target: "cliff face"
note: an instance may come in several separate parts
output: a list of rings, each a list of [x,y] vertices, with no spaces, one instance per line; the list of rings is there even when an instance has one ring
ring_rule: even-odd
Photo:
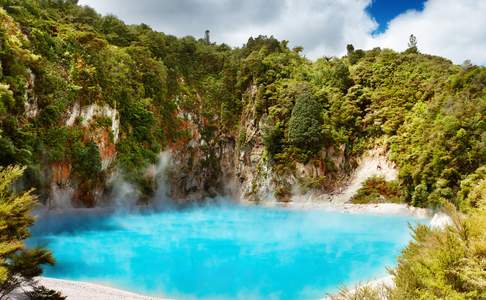
[[[238,137],[224,134],[219,134],[207,141],[200,136],[205,125],[198,120],[198,116],[186,114],[184,127],[190,131],[190,138],[186,139],[171,147],[170,196],[181,201],[199,200],[220,195],[230,196],[241,201],[290,201],[292,196],[312,192],[316,194],[329,193],[337,189],[343,184],[350,174],[349,170],[350,159],[345,156],[345,146],[323,148],[316,157],[304,164],[297,162],[288,162],[289,168],[283,172],[275,169],[275,162],[270,159],[264,145],[262,128],[266,127],[265,116],[258,117],[256,111],[256,86],[251,86],[244,95],[247,103],[240,119]]]
[[[235,149],[235,141],[233,137],[229,136],[220,136],[208,141],[202,138],[198,133],[198,129],[194,128],[193,135],[191,139],[184,143],[180,143],[177,147],[170,149],[172,161],[169,173],[170,193],[170,198],[180,201],[190,201],[201,200],[207,197],[215,197],[219,195],[233,195],[238,192],[233,189],[235,175],[235,163],[234,159]]]
[[[248,105],[240,120],[239,140],[235,136],[219,133],[207,140],[203,138],[201,132],[207,126],[200,116],[187,112],[180,111],[181,128],[190,133],[164,149],[168,155],[167,169],[161,175],[157,170],[157,164],[148,165],[143,175],[154,184],[153,190],[157,190],[157,176],[165,176],[164,182],[167,186],[164,192],[166,196],[178,202],[199,201],[209,197],[226,196],[243,201],[290,201],[291,197],[312,191],[316,193],[327,193],[337,188],[336,180],[341,180],[346,177],[344,146],[337,149],[333,147],[322,149],[317,157],[305,164],[294,162],[289,170],[277,173],[274,169],[274,163],[269,159],[264,146],[261,128],[265,127],[264,118],[256,118],[255,105]],[[117,147],[119,139],[120,122],[118,109],[105,105],[92,104],[83,106],[77,103],[65,113],[65,126],[81,129],[84,140],[93,140],[99,150],[102,177],[95,178],[96,184],[84,184],[72,170],[72,162],[68,161],[52,163],[47,168],[45,173],[49,183],[49,198],[47,202],[51,207],[93,206],[106,204],[108,196],[114,185],[121,184],[111,179],[120,175],[117,166]],[[245,96],[251,103],[255,99],[255,87],[249,88]],[[304,187],[304,182],[314,182],[314,186]],[[99,119],[105,120],[106,126],[99,126]],[[151,197],[162,197],[155,193]],[[333,164],[329,168],[329,160]],[[327,169],[332,168],[332,172]]]

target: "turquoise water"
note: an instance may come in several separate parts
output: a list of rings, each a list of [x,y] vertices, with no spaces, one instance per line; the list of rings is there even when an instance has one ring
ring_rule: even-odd
[[[29,244],[46,246],[52,250],[57,260],[57,266],[45,268],[45,275],[51,277],[100,283],[143,294],[165,296],[177,299],[318,299],[342,286],[380,277],[386,275],[385,266],[394,266],[395,258],[410,239],[408,224],[419,222],[412,217],[390,216],[355,215],[321,211],[302,211],[274,208],[215,205],[210,206],[153,213],[124,214],[90,213],[50,214],[41,218],[35,225]]]

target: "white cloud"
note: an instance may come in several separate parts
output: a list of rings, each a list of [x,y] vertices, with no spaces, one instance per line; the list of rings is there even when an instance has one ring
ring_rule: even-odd
[[[179,36],[192,35],[198,37],[202,37],[206,29],[210,29],[212,40],[221,43],[226,43],[232,46],[240,46],[247,42],[249,36],[272,35],[279,39],[289,40],[290,46],[303,46],[307,55],[312,58],[325,55],[330,56],[343,54],[347,43],[365,44],[369,35],[377,26],[376,22],[368,16],[365,9],[373,0],[220,0],[140,0],[136,1],[128,0],[80,0],[79,4],[91,6],[103,14],[114,14],[128,23],[145,23],[151,25],[156,30]]]
[[[373,0],[198,0],[102,0],[80,0],[80,4],[88,4],[104,14],[112,13],[129,23],[145,23],[151,25],[156,30],[179,36],[190,35],[202,37],[206,29],[210,29],[212,40],[220,43],[224,42],[232,46],[242,46],[250,36],[273,35],[277,38],[289,40],[291,46],[304,46],[307,57],[314,58],[322,56],[344,55],[346,44],[351,43],[357,48],[369,49],[377,46],[391,48],[400,51],[406,49],[409,35],[412,33],[417,36],[420,52],[445,56],[460,64],[466,59],[470,59],[477,64],[486,64],[486,0],[428,0],[425,4],[423,11],[408,11],[392,20],[385,33],[373,37],[371,33],[378,25],[367,13],[366,8]]]
[[[482,0],[428,0],[425,4],[423,12],[409,11],[397,17],[390,22],[388,30],[382,34],[369,40],[367,47],[377,46],[390,48],[401,51],[407,48],[408,38],[412,33],[417,37],[419,50],[423,53],[435,54],[449,58],[456,63],[461,63],[468,58],[477,64],[486,64],[486,1]]]
[[[289,40],[291,46],[304,46],[306,54],[313,59],[325,55],[330,56],[343,54],[348,43],[359,44],[365,43],[369,35],[378,25],[366,14],[365,9],[371,1],[341,0],[313,0],[309,1],[295,0],[285,0],[280,13],[269,22],[258,26],[243,26],[235,31],[224,32],[221,39],[233,45],[240,45],[247,41],[249,36],[256,36],[260,34],[273,35],[279,39]]]

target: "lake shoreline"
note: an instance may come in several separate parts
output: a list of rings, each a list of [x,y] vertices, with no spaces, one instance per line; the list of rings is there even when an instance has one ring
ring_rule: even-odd
[[[39,277],[35,279],[41,285],[59,292],[70,300],[123,300],[175,300],[170,298],[149,296],[135,293],[101,284],[81,281],[69,280],[46,277]],[[350,288],[351,293],[360,287],[365,286],[373,287],[384,286],[389,287],[393,285],[393,276],[384,276],[386,277],[375,279],[370,281]],[[12,299],[19,300],[26,300],[24,296],[17,292],[12,295]],[[322,300],[331,300],[331,295],[323,295]]]
[[[431,209],[414,207],[406,204],[387,203],[365,204],[359,204],[345,203],[335,204],[330,202],[304,201],[297,200],[288,203],[282,202],[265,202],[257,204],[266,207],[278,207],[299,210],[320,210],[330,212],[357,214],[384,215],[394,216],[411,216],[419,218],[432,218],[437,213]]]
[[[279,207],[292,210],[316,210],[329,211],[338,213],[380,215],[413,216],[419,218],[431,220],[430,226],[442,226],[432,223],[438,214],[429,209],[411,207],[404,204],[393,204],[389,203],[375,204],[333,204],[328,202],[306,201],[299,199],[295,201],[288,203],[270,202],[257,204],[253,203],[241,203],[248,206],[257,205],[264,207]],[[80,281],[67,280],[44,277],[38,277],[39,284],[60,292],[69,299],[76,300],[82,300],[86,299],[93,300],[115,299],[138,300],[157,300],[168,299],[158,297],[146,296],[111,287],[98,283],[92,283]],[[374,283],[383,282],[383,280],[390,281],[388,277],[375,279],[363,285],[371,285]],[[18,298],[14,295],[13,299],[24,299],[19,294]],[[322,297],[326,300],[326,294]]]
[[[323,210],[321,211],[361,215],[359,214],[382,216],[407,216],[429,220],[428,226],[441,229],[453,223],[448,215],[441,211],[437,211],[427,208],[420,208],[411,206],[406,204],[388,203],[362,204],[343,203],[337,204],[328,202],[310,201],[304,201],[298,200],[286,203],[282,202],[270,202],[257,204],[266,207],[278,207],[297,210]]]

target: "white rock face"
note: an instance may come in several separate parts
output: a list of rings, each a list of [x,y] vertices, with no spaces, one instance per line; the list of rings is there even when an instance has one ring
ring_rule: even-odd
[[[106,104],[102,106],[95,104],[88,105],[83,107],[77,102],[72,108],[68,115],[66,122],[66,126],[73,126],[76,120],[79,116],[82,120],[81,126],[88,126],[92,120],[96,117],[107,117],[111,119],[112,123],[111,129],[113,134],[115,144],[118,141],[119,135],[120,120],[118,111]]]
[[[270,165],[263,159],[264,147],[254,133],[249,133],[250,140],[255,141],[255,145],[244,150],[240,151],[236,167],[237,173],[240,179],[239,188],[239,192],[240,200],[244,202],[249,200],[253,201],[258,200],[258,201],[275,202],[277,201],[274,194],[274,185],[272,182],[272,174],[273,172]]]
[[[380,176],[384,177],[386,181],[397,180],[398,172],[394,163],[390,162],[387,158],[385,153],[381,152],[380,149],[373,149],[366,154],[363,158],[359,166],[356,170],[353,176],[350,184],[346,187],[345,193],[352,197],[362,186],[363,183],[369,178],[375,176]]]
[[[319,201],[329,201],[335,204],[343,204],[351,200],[351,199],[357,192],[368,178],[375,176],[380,176],[384,177],[386,181],[396,180],[398,176],[398,171],[394,163],[388,160],[386,153],[380,148],[376,148],[367,152],[363,157],[347,184],[340,188],[338,191],[331,194],[324,194],[317,197]]]
[[[439,229],[443,229],[448,226],[453,224],[452,220],[449,215],[448,215],[444,213],[440,212],[435,214],[434,215],[432,219],[429,224],[430,227]]]

